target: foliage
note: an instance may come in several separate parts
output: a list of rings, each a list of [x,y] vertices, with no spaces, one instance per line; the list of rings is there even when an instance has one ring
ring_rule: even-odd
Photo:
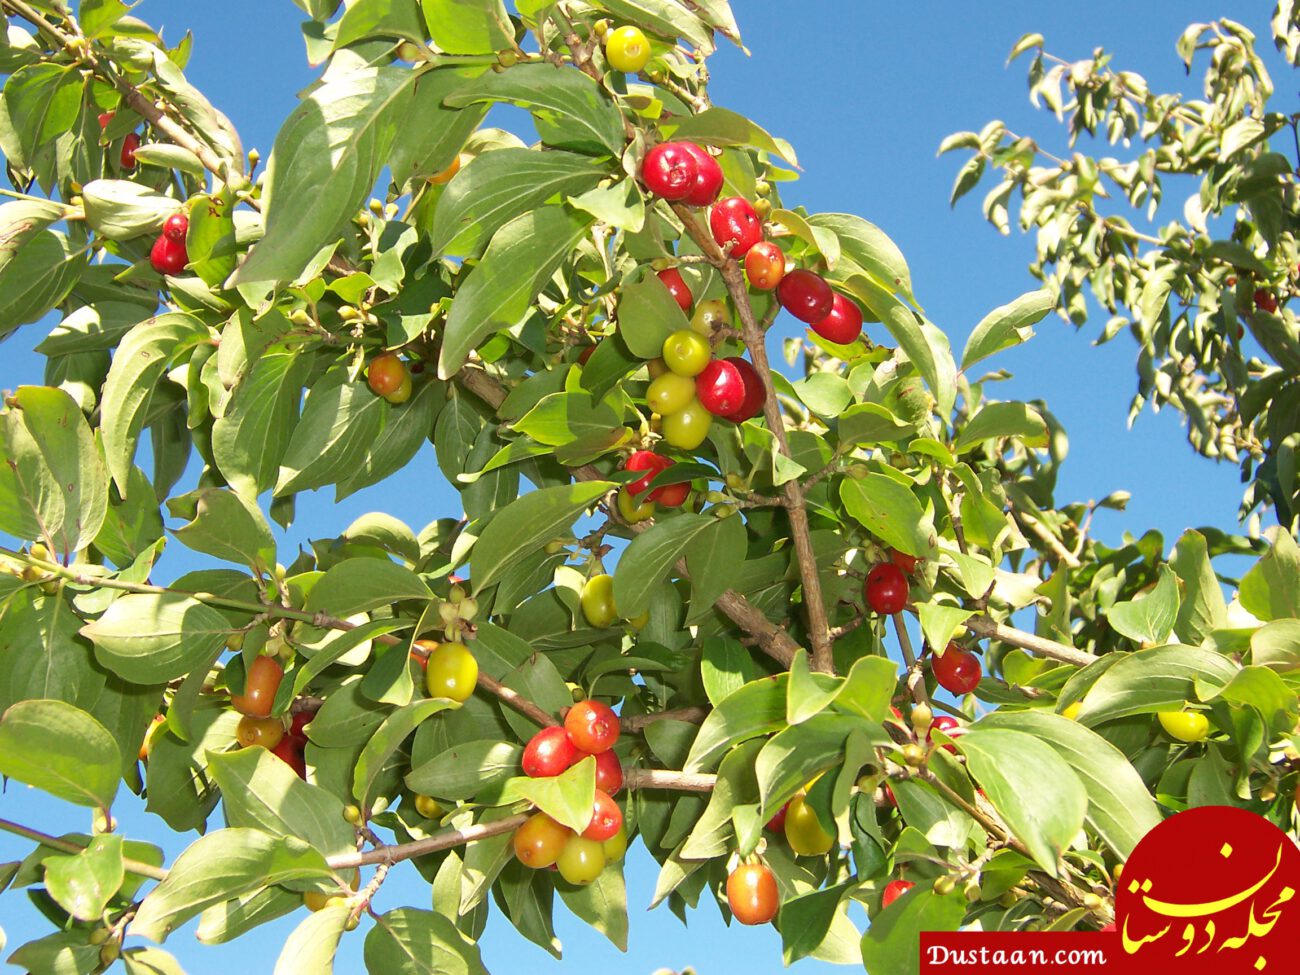
[[[1242,806],[1289,828],[1294,818],[1300,555],[1286,530],[1266,542],[1190,530],[1171,549],[1153,532],[1111,548],[1088,533],[1094,504],[1057,504],[1053,489],[1067,438],[1045,406],[996,401],[972,367],[1029,338],[1056,298],[1036,290],[988,313],[959,357],[916,299],[904,258],[881,230],[855,215],[810,213],[781,199],[798,163],[789,144],[708,99],[705,64],[716,35],[740,42],[726,1],[412,2],[301,0],[309,55],[326,67],[282,128],[262,175],[225,116],[184,79],[189,39],[170,49],[120,2],[0,0],[7,22],[0,141],[16,191],[0,211],[0,333],[58,316],[43,343],[47,385],[20,387],[0,415],[0,529],[22,543],[4,551],[0,590],[0,773],[98,811],[96,835],[52,837],[8,823],[39,846],[3,877],[31,893],[55,932],[17,947],[9,960],[33,972],[180,971],[158,943],[194,919],[202,941],[222,942],[312,902],[275,971],[328,971],[341,937],[363,936],[369,971],[483,971],[476,944],[491,903],[543,949],[558,951],[551,920],[556,899],[619,946],[626,942],[628,893],[617,861],[586,887],[512,859],[510,836],[536,807],[575,830],[588,822],[599,771],[586,759],[552,779],[519,775],[522,746],[582,696],[618,708],[625,827],[663,867],[652,899],[679,914],[722,892],[738,858],[760,856],[777,878],[783,953],[906,971],[920,928],[1098,927],[1112,919],[1115,868],[1160,816],[1206,802]],[[861,305],[881,341],[832,346],[813,333],[786,349],[799,380],[769,370],[763,335],[779,310],[715,244],[697,210],[650,196],[635,177],[649,145],[673,137],[713,148],[730,193],[760,202],[771,241]],[[677,267],[698,303],[723,298],[728,319],[709,334],[716,356],[749,354],[767,393],[764,413],[739,423],[715,421],[697,449],[669,449],[644,401],[654,357],[687,318],[652,272]],[[427,440],[465,509],[416,529],[380,512],[365,516],[282,565],[270,522],[290,523],[297,493],[332,487],[341,498],[399,472]],[[690,483],[689,503],[633,522],[615,501],[632,447],[655,448],[675,462],[647,487]],[[112,831],[111,805],[124,785],[175,831],[203,834],[164,871],[158,849]],[[464,640],[477,666],[477,691],[463,701],[427,696],[424,669],[431,639]],[[953,640],[982,653],[984,678],[972,696],[938,699],[930,660]],[[598,38],[608,16],[646,31],[654,55],[639,78],[608,71]],[[915,564],[907,610],[887,620],[864,605],[866,570],[887,560]],[[432,885],[432,909],[367,910],[389,870],[408,860]],[[188,216],[183,272],[159,274],[149,252],[174,213]],[[236,745],[247,730],[231,699],[297,743],[299,756]],[[178,542],[212,564],[163,585],[164,503]],[[1173,742],[1155,716],[1190,706],[1210,718],[1207,741]],[[799,856],[767,823],[795,798],[803,849],[825,833],[829,853]],[[492,105],[516,104],[533,119],[537,140],[482,124]],[[411,385],[372,393],[382,352],[398,354]],[[902,872],[918,886],[882,910],[884,886]],[[1214,560],[1229,553],[1258,559],[1240,581]],[[928,733],[931,709],[957,715],[960,728]],[[285,675],[263,688],[264,656],[277,659]],[[873,916],[865,936],[848,917],[857,902]],[[144,129],[133,167],[122,140]],[[202,474],[177,488],[193,455]]]

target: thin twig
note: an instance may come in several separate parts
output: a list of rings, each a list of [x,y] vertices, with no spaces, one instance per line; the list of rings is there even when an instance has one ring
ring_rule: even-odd
[[[43,846],[65,853],[76,855],[84,852],[86,847],[78,843],[58,838],[5,819],[0,819],[0,830],[32,840]],[[159,881],[165,878],[167,871],[162,868],[126,857],[122,857],[122,868],[132,874]]]
[[[907,669],[907,685],[910,693],[917,704],[931,704],[920,662],[913,650],[902,613],[900,612],[892,615],[892,620]]]
[[[989,638],[1065,663],[1083,667],[1099,659],[1094,654],[1005,625],[987,616],[972,616],[964,622],[966,628],[982,637]]]
[[[710,711],[706,707],[691,706],[671,710],[621,717],[620,724],[623,730],[633,733],[641,732],[647,725],[666,720],[673,720],[696,724],[701,723]]]

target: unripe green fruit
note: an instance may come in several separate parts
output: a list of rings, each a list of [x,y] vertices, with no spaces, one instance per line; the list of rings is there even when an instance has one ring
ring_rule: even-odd
[[[364,822],[362,812],[358,806],[350,803],[343,811],[343,817],[351,826],[358,827]]]
[[[977,881],[973,880],[966,884],[963,890],[964,895],[967,901],[973,903],[979,901],[982,897],[981,887]]]
[[[910,717],[912,726],[918,735],[927,733],[933,721],[934,716],[931,708],[924,704],[917,704],[912,710]]]
[[[940,896],[945,896],[952,893],[955,888],[955,881],[953,877],[948,875],[944,875],[935,879],[932,886],[933,891]]]
[[[473,598],[466,598],[457,607],[459,618],[466,621],[474,619],[478,611],[478,607],[477,600]]]

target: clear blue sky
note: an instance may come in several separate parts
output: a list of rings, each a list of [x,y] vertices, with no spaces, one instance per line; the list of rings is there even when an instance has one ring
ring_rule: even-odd
[[[1101,0],[1084,8],[1028,2],[964,4],[741,0],[734,4],[751,57],[727,47],[712,62],[714,102],[744,113],[795,144],[806,175],[783,193],[788,204],[861,214],[889,232],[910,261],[917,297],[958,348],[984,313],[1035,286],[1025,267],[1033,252],[1029,238],[1001,239],[979,214],[979,191],[953,211],[946,205],[958,159],[934,156],[942,136],[1001,117],[1013,129],[1061,147],[1060,128],[1027,104],[1023,63],[1003,69],[1007,49],[1025,31],[1042,31],[1052,52],[1075,60],[1103,44],[1116,53],[1118,65],[1145,74],[1155,89],[1193,91],[1174,53],[1173,43],[1187,23],[1228,15],[1267,36],[1268,4],[1230,0],[1140,4]],[[1128,513],[1099,516],[1098,531],[1113,543],[1124,530],[1161,529],[1169,545],[1186,526],[1233,528],[1240,491],[1236,469],[1197,458],[1185,444],[1176,414],[1144,415],[1131,432],[1124,421],[1134,388],[1134,347],[1126,336],[1093,349],[1094,329],[1079,333],[1051,318],[1034,341],[994,363],[1017,374],[993,393],[1004,398],[1045,399],[1071,435],[1071,454],[1061,479],[1059,500],[1099,498],[1121,487],[1134,492]],[[247,144],[268,153],[278,126],[310,79],[298,30],[301,13],[289,0],[143,0],[136,12],[176,41],[186,29],[197,35],[188,75],[237,124]],[[750,975],[779,968],[780,939],[772,929],[724,928],[717,910],[707,903],[684,929],[664,907],[647,915],[656,866],[638,847],[628,864],[632,948],[626,957],[557,906],[556,924],[567,962],[627,973],[694,964],[702,975]],[[296,546],[311,537],[332,536],[365,511],[385,510],[415,527],[461,510],[426,448],[403,475],[333,506],[331,490],[299,498],[297,525],[282,539],[281,562],[291,562]],[[280,945],[301,914],[267,927],[231,946],[205,948],[193,940],[191,924],[167,944],[191,975],[271,970]],[[489,968],[498,973],[558,971],[561,966],[495,914],[481,945]],[[0,799],[0,815],[56,832],[88,828],[88,815],[59,806],[12,782]],[[29,351],[44,333],[32,325],[7,342],[0,357],[0,388],[41,381],[42,361]],[[13,945],[49,930],[19,894],[0,899],[0,923]],[[429,889],[409,870],[394,870],[375,906],[429,905]],[[124,801],[118,815],[125,833],[147,839],[162,825]],[[345,938],[337,971],[361,972],[361,932]],[[168,578],[193,567],[180,545],[172,545],[159,571]],[[0,861],[22,857],[30,846],[0,834]],[[810,960],[795,966],[804,975],[833,970]],[[795,333],[789,318],[778,325],[778,338]],[[167,847],[169,862],[184,844]]]

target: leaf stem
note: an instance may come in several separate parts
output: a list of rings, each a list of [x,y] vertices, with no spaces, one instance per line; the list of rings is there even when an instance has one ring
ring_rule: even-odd
[[[43,846],[65,853],[76,855],[85,851],[86,847],[75,842],[59,838],[4,819],[0,819],[0,830],[32,840]],[[124,869],[133,874],[160,881],[166,878],[167,871],[163,868],[158,867],[129,858],[123,857],[122,864]]]

